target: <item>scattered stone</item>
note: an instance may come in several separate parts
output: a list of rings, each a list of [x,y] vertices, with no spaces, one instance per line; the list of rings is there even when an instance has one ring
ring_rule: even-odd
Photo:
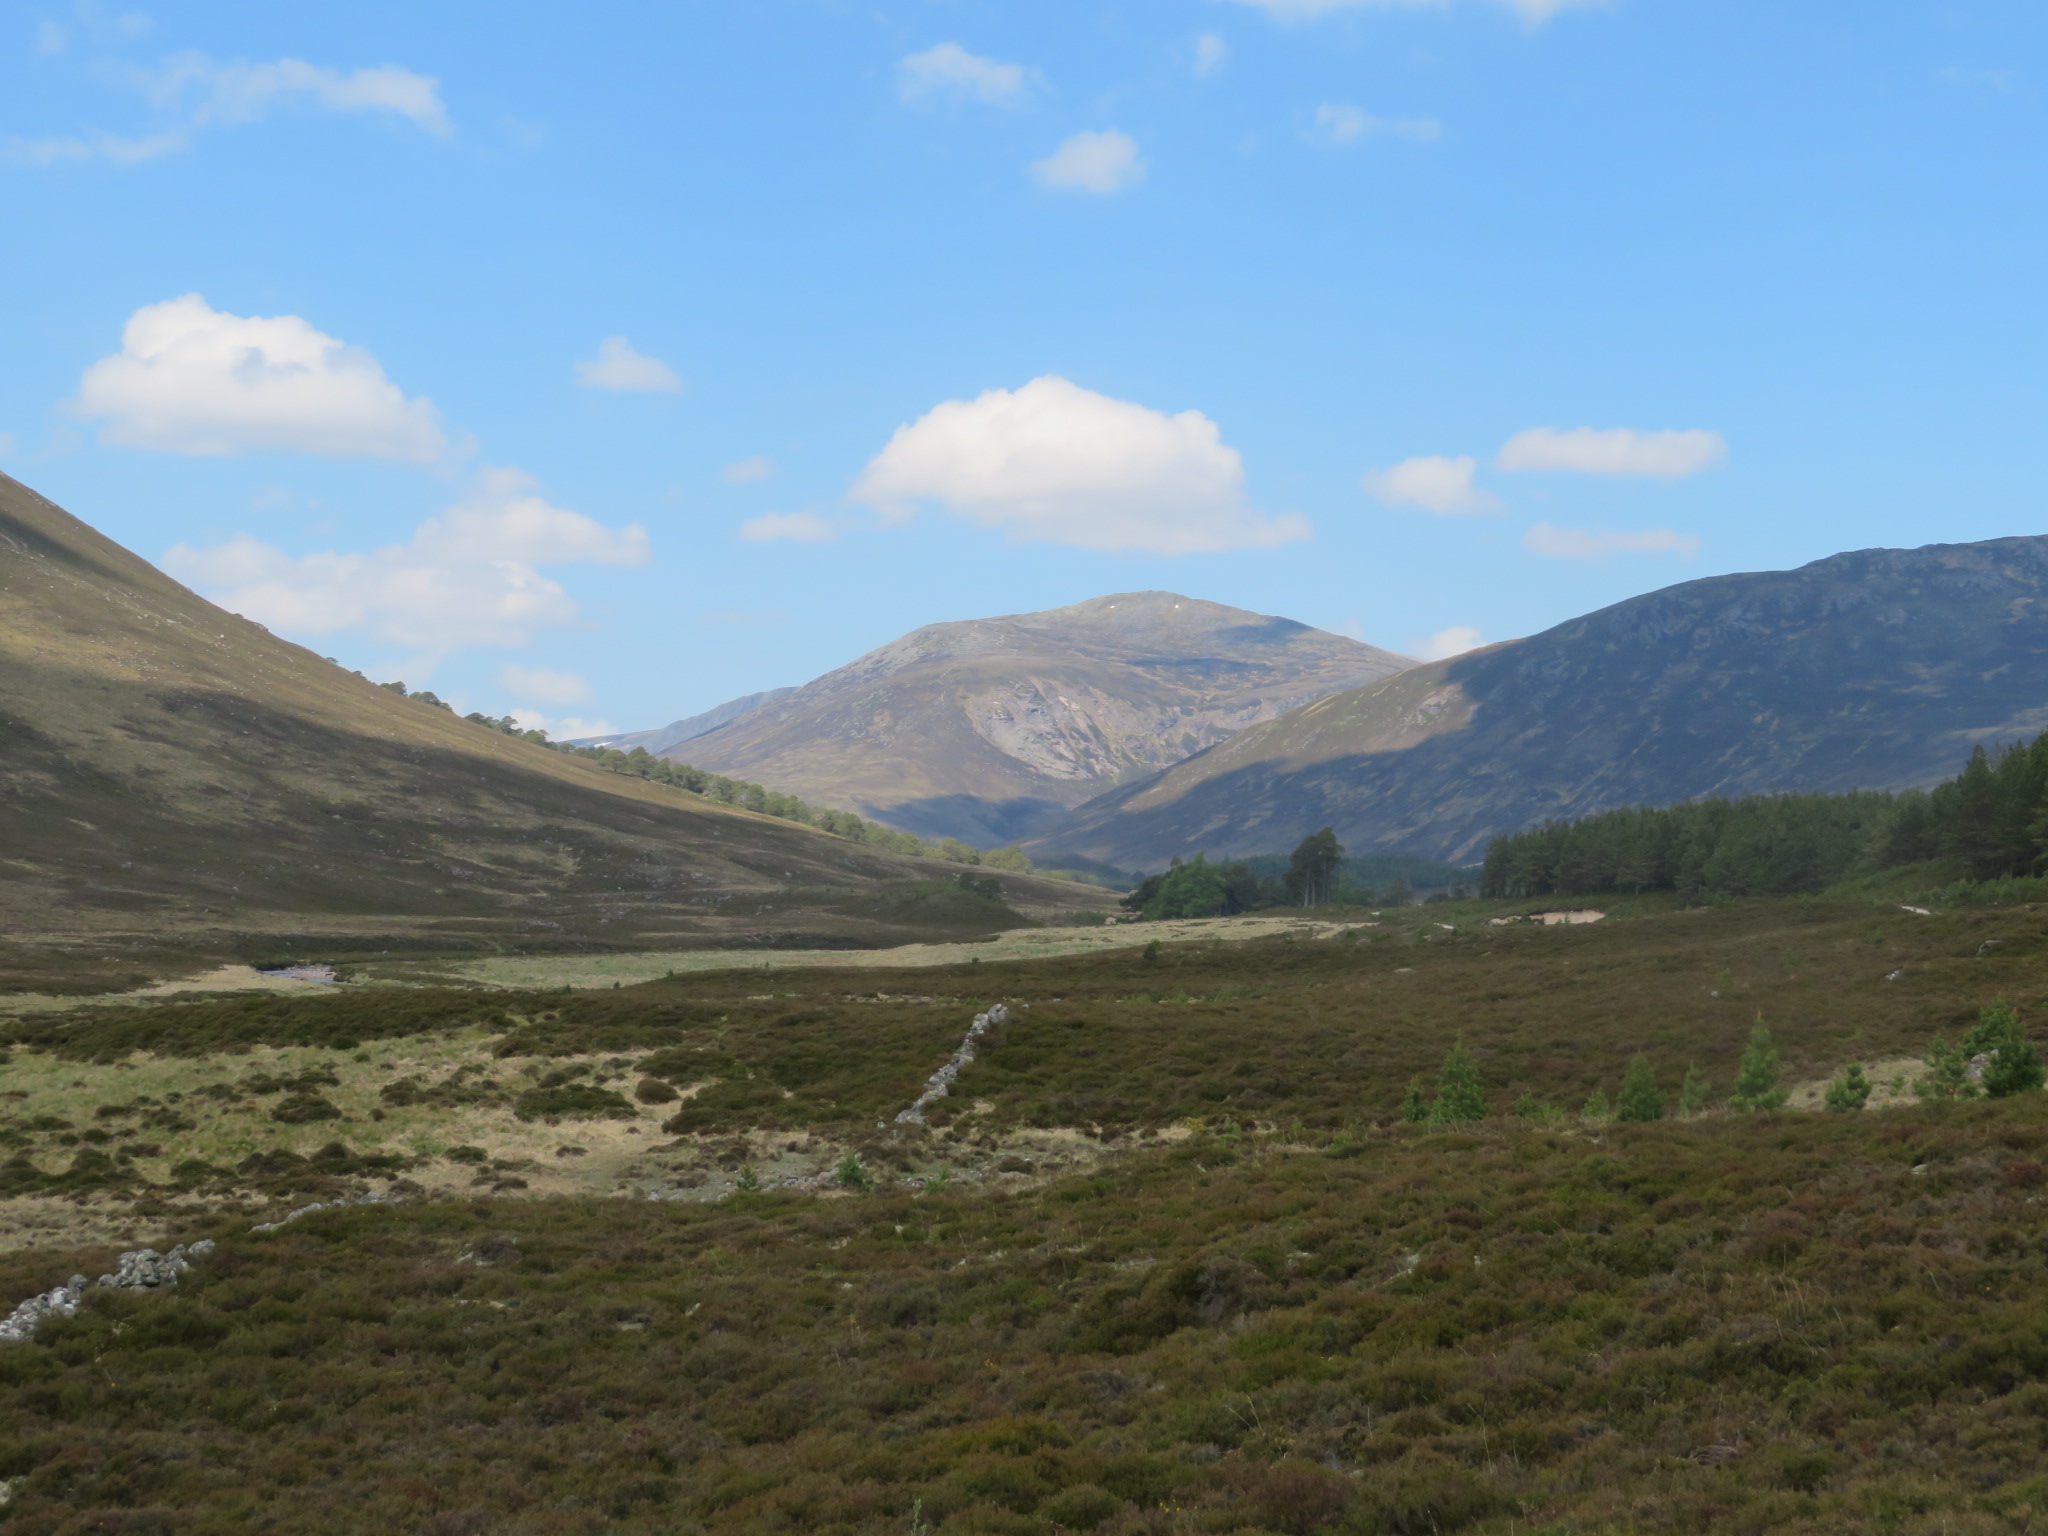
[[[948,1095],[961,1070],[975,1059],[977,1053],[975,1043],[989,1028],[1006,1022],[1010,1016],[1006,1005],[998,1003],[987,1012],[976,1015],[961,1046],[927,1081],[924,1091],[915,1102],[895,1117],[898,1124],[926,1125],[925,1110],[930,1104]]]
[[[157,1289],[177,1284],[179,1275],[191,1268],[191,1259],[207,1257],[215,1248],[214,1240],[204,1239],[190,1245],[180,1244],[162,1255],[152,1248],[121,1253],[114,1273],[100,1275],[95,1288]],[[74,1316],[88,1288],[87,1276],[75,1273],[66,1284],[22,1303],[0,1323],[0,1341],[27,1342],[45,1318]]]
[[[262,975],[315,983],[337,984],[339,979],[333,967],[326,965],[306,965],[266,969],[262,970]]]
[[[403,1203],[396,1195],[372,1192],[359,1196],[312,1203],[294,1210],[272,1222],[255,1225],[250,1231],[262,1233],[275,1231],[303,1217],[320,1211],[362,1205]]]

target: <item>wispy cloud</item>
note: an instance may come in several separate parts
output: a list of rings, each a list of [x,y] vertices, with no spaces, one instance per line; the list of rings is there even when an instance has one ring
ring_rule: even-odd
[[[1345,10],[1376,8],[1408,8],[1449,5],[1450,0],[1236,0],[1241,4],[1251,5],[1285,21],[1307,20]],[[1515,12],[1530,26],[1540,26],[1566,10],[1604,5],[1608,0],[1494,0]]]
[[[99,132],[38,137],[19,135],[0,143],[0,162],[41,167],[94,158],[118,164],[136,164],[187,148],[201,130],[254,123],[284,105],[301,104],[332,112],[394,115],[435,136],[448,137],[454,132],[435,78],[392,64],[342,71],[290,58],[261,63],[219,62],[200,52],[177,53],[155,68],[119,70],[114,76],[133,85],[164,117],[154,130],[134,135]],[[60,51],[66,40],[61,28],[43,37]]]
[[[163,567],[222,605],[284,634],[311,637],[350,631],[420,651],[431,662],[462,646],[527,644],[538,630],[577,623],[580,608],[559,582],[541,574],[541,567],[566,564],[639,565],[650,557],[645,531],[635,525],[616,529],[545,500],[532,477],[514,468],[485,468],[464,500],[420,524],[409,541],[360,554],[331,551],[296,557],[244,534],[207,550],[178,545],[165,554]]]
[[[1560,558],[1581,559],[1600,558],[1618,554],[1674,554],[1687,559],[1695,558],[1701,550],[1701,541],[1696,537],[1665,529],[1638,531],[1578,530],[1541,523],[1530,528],[1524,536],[1523,545],[1534,553]]]
[[[970,101],[1001,107],[1018,107],[1029,99],[1038,76],[1025,66],[973,54],[957,43],[945,42],[901,59],[897,67],[899,98],[908,103],[922,103],[939,99]]]
[[[1197,78],[1209,78],[1221,70],[1227,62],[1229,51],[1223,38],[1213,33],[1204,33],[1196,39],[1191,69]]]
[[[1533,428],[1514,435],[1501,449],[1496,464],[1502,470],[1520,472],[1571,472],[1620,477],[1684,478],[1724,462],[1728,447],[1721,433],[1706,430],[1650,431],[1582,427],[1566,431],[1550,428]]]
[[[1450,626],[1418,642],[1411,642],[1411,653],[1426,661],[1447,659],[1475,649],[1484,643],[1481,631],[1473,626]]]
[[[804,543],[820,543],[834,541],[839,534],[833,524],[811,513],[796,513],[784,514],[771,512],[746,521],[739,526],[740,539],[750,542],[786,541]]]
[[[1324,102],[1316,110],[1313,120],[1313,134],[1325,142],[1339,146],[1352,144],[1368,136],[1385,133],[1416,142],[1432,142],[1441,137],[1442,126],[1439,120],[1428,118],[1381,119],[1354,105]]]
[[[542,668],[530,668],[509,662],[500,671],[499,684],[514,697],[531,704],[562,706],[587,702],[591,695],[591,688],[587,680],[578,674]]]
[[[577,382],[583,387],[615,392],[677,392],[682,388],[681,381],[668,364],[659,359],[638,352],[623,335],[603,338],[599,344],[596,358],[575,363]]]
[[[1135,141],[1119,130],[1078,132],[1066,139],[1053,154],[1030,165],[1030,173],[1040,184],[1052,189],[1102,195],[1125,189],[1141,180],[1147,168]]]
[[[757,455],[724,466],[721,472],[722,477],[728,484],[745,484],[763,481],[772,475],[773,467],[767,458]]]

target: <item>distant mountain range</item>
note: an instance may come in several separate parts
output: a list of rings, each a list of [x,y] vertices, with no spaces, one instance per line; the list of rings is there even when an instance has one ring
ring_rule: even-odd
[[[707,734],[761,707],[796,691],[793,687],[783,687],[747,695],[660,728],[620,734],[572,739],[571,745],[607,747],[629,752],[638,746],[657,756],[669,754],[673,749]]]
[[[1973,745],[2034,736],[2048,725],[2048,537],[2014,537],[1978,543],[1845,553],[1790,571],[1705,578],[1629,600],[1531,637],[1412,669],[1314,702],[1087,803],[1025,845],[1037,861],[1151,870],[1201,849],[1218,858],[1280,850],[1327,824],[1352,853],[1402,853],[1461,862],[1479,859],[1491,837],[1555,818],[1710,795],[1926,786],[1954,774]]]
[[[1114,594],[1047,612],[928,625],[798,689],[735,702],[652,735],[692,732],[650,751],[829,806],[850,809],[924,836],[954,836],[986,848],[1052,826],[1073,807],[1132,777],[1145,776],[1305,703],[1410,668],[1410,659],[1288,620],[1163,592]],[[695,726],[721,713],[726,719],[701,731]]]
[[[405,945],[455,948],[574,944],[605,948],[729,941],[897,942],[960,923],[1001,926],[1001,912],[950,912],[923,891],[947,871],[625,776],[505,735],[372,683],[205,601],[16,481],[0,474],[0,988],[151,951],[261,955],[303,941],[328,954]],[[1100,891],[1004,875],[1005,890],[1023,905],[1061,911],[1103,903]]]

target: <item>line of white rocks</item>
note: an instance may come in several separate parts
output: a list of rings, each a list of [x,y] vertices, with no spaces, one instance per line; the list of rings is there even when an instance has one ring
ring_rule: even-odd
[[[121,1253],[114,1273],[101,1275],[93,1288],[157,1289],[177,1284],[179,1275],[191,1268],[191,1260],[211,1254],[216,1244],[209,1238],[188,1245],[180,1244],[162,1255],[152,1248]],[[0,1341],[24,1342],[30,1339],[42,1321],[50,1317],[68,1317],[75,1314],[88,1289],[87,1277],[75,1273],[65,1285],[28,1299],[0,1322]]]
[[[961,1046],[928,1080],[923,1092],[914,1103],[894,1117],[898,1124],[926,1125],[925,1110],[930,1104],[948,1095],[961,1070],[976,1058],[976,1041],[990,1028],[1008,1021],[1009,1013],[1006,1005],[999,1003],[986,1012],[976,1015]]]
[[[154,1288],[176,1284],[178,1275],[191,1267],[190,1260],[213,1252],[213,1239],[204,1239],[189,1246],[181,1244],[161,1256],[151,1248],[121,1254],[116,1273],[99,1277],[97,1288]],[[974,1018],[960,1047],[928,1080],[918,1099],[895,1117],[897,1123],[924,1125],[926,1107],[947,1095],[960,1072],[977,1057],[976,1042],[991,1028],[1005,1023],[1010,1015],[1006,1005],[999,1003]],[[74,1275],[67,1284],[26,1300],[0,1322],[0,1342],[29,1340],[44,1317],[74,1315],[89,1285],[84,1275]],[[294,1209],[276,1220],[251,1227],[251,1232],[268,1233],[320,1211],[358,1205],[402,1203],[392,1195],[369,1193],[360,1196],[313,1203]],[[786,1188],[822,1187],[834,1180],[832,1174],[787,1177],[779,1182]],[[684,1192],[649,1192],[649,1199],[684,1198]],[[912,1187],[922,1186],[923,1179],[914,1178],[898,1181]]]
[[[45,1318],[74,1316],[89,1289],[109,1288],[156,1289],[177,1285],[179,1276],[192,1267],[192,1261],[210,1255],[216,1247],[213,1239],[203,1239],[188,1245],[178,1244],[166,1253],[145,1249],[121,1253],[114,1273],[102,1275],[90,1286],[86,1276],[76,1273],[66,1284],[22,1302],[0,1324],[0,1342],[27,1342]],[[371,1193],[360,1196],[313,1203],[297,1208],[272,1222],[255,1225],[251,1232],[273,1232],[301,1218],[319,1211],[359,1205],[403,1203],[394,1195]]]
[[[326,1210],[365,1205],[383,1205],[404,1203],[397,1196],[372,1192],[357,1196],[322,1202],[314,1202],[291,1211],[272,1222],[254,1225],[250,1230],[256,1233],[266,1233],[275,1231],[303,1217]]]

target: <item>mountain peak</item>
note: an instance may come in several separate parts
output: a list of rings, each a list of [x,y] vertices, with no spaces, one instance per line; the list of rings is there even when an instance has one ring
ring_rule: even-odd
[[[672,751],[669,755],[822,803],[843,806],[925,835],[950,835],[983,845],[1020,837],[1126,777],[1154,772],[1296,706],[1412,666],[1409,659],[1290,620],[1161,590],[1111,594],[1047,611],[927,624]]]

